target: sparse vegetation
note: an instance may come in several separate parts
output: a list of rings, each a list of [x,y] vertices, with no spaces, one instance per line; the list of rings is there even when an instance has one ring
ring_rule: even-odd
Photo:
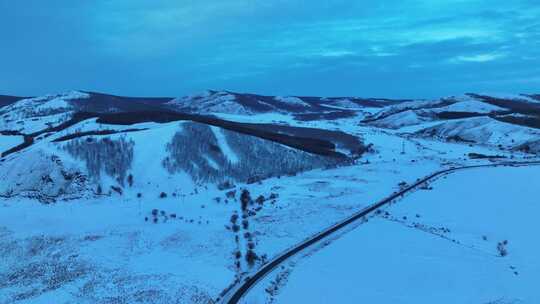
[[[498,243],[496,248],[497,248],[498,253],[500,257],[504,257],[508,255],[508,251],[506,247],[508,245],[508,241],[506,240],[505,240]]]
[[[258,258],[257,254],[251,249],[250,248],[247,252],[245,257],[246,261],[250,267],[253,267]]]

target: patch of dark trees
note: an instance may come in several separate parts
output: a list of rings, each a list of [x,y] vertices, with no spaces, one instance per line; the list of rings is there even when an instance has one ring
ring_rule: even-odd
[[[1,153],[0,157],[4,157],[11,154],[22,150],[30,146],[34,143],[34,137],[28,135],[24,135],[24,139],[23,143],[16,146]]]
[[[470,118],[474,117],[487,116],[487,114],[480,113],[474,112],[467,112],[449,111],[446,111],[442,112],[436,113],[436,117],[439,119],[448,120],[457,119]]]
[[[91,118],[95,118],[97,114],[85,112],[76,112],[78,113],[74,113],[70,119],[56,126],[49,127],[33,133],[29,134],[29,136],[36,137],[45,133],[58,132],[68,128],[78,123]]]
[[[473,143],[477,143],[473,140],[466,139],[458,135],[454,135],[446,138],[448,141],[461,142],[475,144]]]
[[[111,109],[121,112],[138,111],[143,111],[155,109],[160,109],[164,103],[171,101],[174,98],[166,97],[159,97],[155,98],[143,97],[128,97],[92,92],[84,92],[90,94],[89,98],[86,98],[78,100],[72,100],[71,102],[79,112],[89,112],[100,113],[111,112]]]
[[[381,108],[390,105],[397,104],[403,102],[411,101],[413,100],[402,99],[398,100],[398,99],[372,98],[345,97],[327,97],[325,98],[309,96],[298,96],[298,98],[314,107],[318,107],[323,110],[331,110],[335,103],[345,100],[347,100],[361,107],[370,107]]]
[[[510,111],[504,111],[491,114],[487,114],[472,112],[443,112],[437,113],[437,118],[447,120],[469,118],[486,116],[495,119],[499,121],[508,123],[527,127],[540,129],[540,114],[537,115],[533,113],[528,116],[517,116],[507,115],[513,113]]]
[[[15,130],[0,130],[0,135],[11,136],[24,136],[24,134],[19,131]]]
[[[469,153],[468,156],[471,159],[502,159],[507,158],[506,156],[502,155],[488,155],[477,153]]]
[[[53,140],[53,142],[61,142],[70,140],[86,136],[100,136],[116,134],[121,133],[125,133],[141,131],[147,130],[146,128],[142,129],[132,128],[134,129],[116,130],[97,130],[93,131],[79,132],[71,134],[66,135]]]
[[[513,113],[510,111],[504,111],[490,114],[485,114],[473,112],[442,112],[437,114],[437,118],[447,120],[467,118],[478,117],[486,116],[502,122],[523,126],[527,127],[540,129],[540,115],[531,114],[533,116],[517,116],[507,115]]]
[[[24,134],[19,132],[17,135],[21,135],[24,136],[24,141],[23,143],[8,150],[2,153],[0,157],[4,157],[11,154],[22,150],[30,146],[34,143],[36,137],[45,133],[48,133],[61,131],[87,119],[96,117],[96,114],[91,113],[87,113],[81,112],[83,113],[76,113],[67,121],[57,126],[49,127],[33,133],[29,134]]]
[[[369,117],[363,120],[362,119],[362,123],[369,123],[384,119],[388,117],[393,115],[411,110],[416,110],[420,108],[413,106],[408,106],[410,107],[406,107],[393,111],[389,111],[379,116],[373,117]],[[456,102],[454,99],[442,99],[438,101],[433,103],[434,104],[426,105],[422,106],[421,109],[433,109],[448,106]]]
[[[30,97],[22,97],[14,96],[0,95],[0,108],[10,105],[20,100],[25,99]]]
[[[524,95],[535,100],[540,101],[540,94],[531,94],[527,95]]]
[[[536,116],[498,116],[492,117],[495,119],[504,122],[508,123],[527,127],[540,129],[540,115]]]
[[[353,117],[356,115],[356,111],[348,110],[339,110],[337,111],[323,112],[307,113],[295,114],[294,117],[295,119],[303,121],[324,120],[334,120]]]
[[[329,131],[325,132],[321,130],[292,127],[280,126],[269,124],[251,124],[228,121],[209,116],[205,116],[183,113],[168,111],[146,111],[142,112],[116,113],[95,114],[98,118],[97,122],[105,124],[130,125],[138,123],[149,122],[164,123],[184,120],[197,122],[219,127],[236,132],[261,138],[272,141],[310,153],[326,156],[342,158],[346,158],[346,155],[335,151],[336,145],[331,139],[340,138],[342,139],[347,138],[350,145],[355,137],[339,131]],[[360,153],[364,151],[364,147],[360,141],[356,138],[356,151]],[[326,138],[323,139],[307,135],[316,130],[319,134],[324,134]],[[279,132],[275,131],[279,128]],[[297,135],[302,134],[306,136]]]
[[[518,113],[526,115],[531,115],[540,116],[540,104],[536,103],[528,102],[526,100],[514,99],[506,99],[476,94],[468,93],[467,95],[471,97],[482,101],[483,102],[500,107],[508,109],[515,113]]]
[[[321,99],[322,103],[333,105],[331,104],[343,100],[348,100],[357,105],[361,107],[370,107],[379,108],[404,102],[413,101],[408,99],[397,99],[375,98],[362,98],[340,97],[332,97],[328,98]],[[302,100],[307,97],[301,97]]]
[[[516,146],[516,150],[526,153],[532,153],[534,154],[536,149],[532,148],[531,145],[532,144],[526,143],[521,145],[517,147]]]
[[[319,155],[341,158],[348,158],[343,154],[335,151],[337,142],[342,146],[348,148],[359,156],[366,150],[363,144],[357,137],[338,131],[332,131],[307,128],[280,126],[269,124],[251,124],[228,121],[209,116],[196,115],[171,111],[136,111],[134,112],[102,113],[86,112],[77,112],[68,120],[56,126],[49,127],[30,134],[26,134],[24,143],[3,153],[2,157],[21,150],[29,146],[34,142],[34,138],[42,134],[61,131],[87,119],[96,118],[98,123],[117,125],[129,125],[146,122],[166,123],[176,121],[192,121],[219,127],[240,133],[253,136],[272,141],[307,152]],[[65,140],[82,136],[84,134],[72,134]],[[107,134],[94,134],[98,136]]]
[[[339,146],[352,151],[359,149],[364,150],[365,148],[362,141],[357,137],[343,132],[324,129],[301,127],[296,127],[284,125],[262,124],[252,124],[246,123],[245,126],[256,129],[263,129],[272,130],[279,133],[286,134],[297,137],[308,138],[316,138],[333,142]]]

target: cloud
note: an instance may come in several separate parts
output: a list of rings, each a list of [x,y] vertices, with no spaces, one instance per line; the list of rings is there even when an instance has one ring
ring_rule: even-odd
[[[484,53],[486,54],[467,55],[463,55],[450,59],[452,60],[449,61],[458,63],[461,62],[466,62],[481,63],[493,61],[506,57],[506,55],[505,54],[495,53]]]
[[[0,21],[0,34],[9,44],[9,48],[0,48],[0,79],[5,80],[4,87],[20,89],[22,95],[35,94],[27,88],[43,93],[75,88],[117,92],[122,94],[175,95],[209,87],[232,88],[243,91],[257,90],[272,94],[304,94],[401,96],[430,94],[422,83],[430,83],[429,89],[445,94],[452,90],[473,90],[473,84],[488,86],[489,81],[497,82],[497,75],[510,75],[516,79],[525,79],[536,72],[534,66],[540,66],[540,24],[537,17],[540,9],[535,0],[504,1],[500,0],[369,0],[361,1],[339,0],[236,0],[210,1],[144,0],[90,1],[51,0],[46,2],[35,0],[0,2],[0,11],[10,11]],[[516,83],[504,81],[510,92]],[[387,90],[388,80],[394,81]]]

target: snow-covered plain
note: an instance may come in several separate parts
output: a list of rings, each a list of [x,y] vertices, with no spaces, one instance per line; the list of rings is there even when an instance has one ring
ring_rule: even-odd
[[[354,230],[326,246],[299,258],[277,271],[256,289],[252,290],[245,303],[267,303],[272,298],[264,288],[271,289],[281,284],[275,292],[273,303],[499,303],[539,303],[540,299],[536,286],[540,279],[540,247],[537,241],[540,186],[540,167],[500,167],[494,168],[472,169],[451,174],[431,184],[433,190],[420,190],[388,207],[381,213],[370,218]],[[498,242],[506,242],[507,255],[501,256],[497,248]]]
[[[137,165],[133,168],[135,189],[126,188],[124,195],[77,201],[58,202],[52,205],[40,205],[32,200],[18,198],[4,199],[0,216],[2,234],[0,241],[6,249],[0,267],[10,278],[0,292],[0,303],[9,303],[14,299],[24,299],[25,303],[46,303],[53,299],[63,299],[69,303],[106,303],[113,300],[149,302],[150,297],[158,303],[168,303],[174,299],[188,303],[205,303],[216,298],[238,275],[234,267],[234,253],[237,249],[233,232],[225,228],[234,212],[239,212],[238,198],[241,189],[249,189],[253,198],[263,195],[267,199],[274,192],[276,199],[267,201],[250,221],[250,231],[254,236],[257,254],[270,258],[326,227],[346,217],[351,213],[398,189],[398,184],[403,181],[410,182],[448,165],[469,162],[464,156],[470,152],[491,153],[488,149],[416,139],[412,140],[370,127],[358,127],[357,132],[374,145],[375,152],[368,154],[356,165],[324,170],[320,169],[296,175],[268,179],[256,184],[239,184],[235,188],[236,193],[232,199],[226,190],[220,191],[213,186],[195,185],[191,192],[185,192],[189,178],[179,184],[176,196],[159,198],[161,186],[172,182],[151,164],[162,159],[139,146],[134,153]],[[155,133],[148,131],[133,133],[137,140],[156,143]],[[37,267],[44,264],[63,271],[65,278],[56,278],[53,271]],[[140,181],[145,172],[157,179],[147,186]],[[177,128],[177,123],[162,125],[162,128]],[[243,267],[242,272],[252,272],[253,268]],[[155,217],[152,213],[155,208],[159,214]],[[138,199],[137,192],[144,194]]]

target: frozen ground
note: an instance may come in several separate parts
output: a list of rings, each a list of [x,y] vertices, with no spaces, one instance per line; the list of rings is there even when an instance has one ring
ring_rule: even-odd
[[[22,143],[23,143],[23,136],[4,135],[0,135],[0,153],[4,152]]]
[[[539,205],[537,198],[540,194],[540,167],[517,168],[473,169],[452,174],[431,184],[434,189],[415,192],[388,208],[354,230],[317,251],[296,260],[274,273],[252,291],[245,303],[474,303],[539,303],[540,299],[536,286],[540,279],[540,247],[537,241]],[[507,255],[501,257],[497,245],[502,242]]]
[[[129,195],[71,201],[45,205],[26,199],[4,199],[0,204],[0,244],[3,258],[0,262],[0,303],[49,303],[53,299],[60,299],[62,303],[120,303],[124,302],[161,303],[211,303],[237,276],[243,276],[259,267],[244,265],[236,270],[234,255],[237,250],[245,254],[245,241],[235,244],[235,235],[230,228],[230,218],[235,213],[240,213],[239,200],[241,189],[248,188],[254,200],[261,195],[266,199],[255,214],[249,217],[249,228],[241,231],[252,235],[256,253],[269,259],[313,234],[398,189],[398,184],[403,181],[409,183],[443,167],[468,162],[465,156],[469,151],[491,153],[489,149],[424,140],[403,138],[371,127],[357,127],[355,131],[365,137],[375,151],[365,156],[358,164],[341,168],[313,170],[296,176],[283,176],[248,185],[241,184],[231,189],[219,190],[212,186],[198,186],[191,192],[168,193],[167,198],[159,198],[159,192],[151,186],[138,185],[144,196],[136,198],[132,189]],[[144,166],[140,166],[141,171],[137,176],[144,174]]]
[[[354,165],[334,168],[326,167],[294,175],[276,171],[274,177],[251,183],[223,184],[192,180],[186,172],[169,173],[163,165],[168,144],[179,129],[179,123],[145,123],[129,126],[100,125],[92,118],[59,132],[38,136],[34,145],[3,159],[0,188],[4,194],[0,201],[0,303],[212,303],[227,286],[257,270],[261,263],[364,207],[399,189],[399,184],[410,183],[435,171],[453,166],[490,163],[490,159],[470,159],[469,153],[501,156],[517,160],[534,156],[495,146],[502,142],[514,147],[539,135],[522,127],[510,127],[501,123],[486,124],[486,128],[459,128],[477,143],[450,142],[443,137],[423,136],[416,132],[436,126],[445,131],[461,120],[426,122],[393,130],[379,128],[361,123],[364,118],[386,109],[361,107],[355,116],[334,120],[300,121],[287,111],[247,114],[247,108],[223,94],[194,96],[183,105],[198,100],[213,113],[221,111],[220,117],[236,121],[265,122],[343,131],[361,137],[371,148]],[[377,302],[393,292],[389,287],[398,282],[399,296],[412,287],[400,281],[423,279],[427,287],[437,291],[437,262],[442,264],[440,271],[460,271],[476,262],[488,272],[464,272],[463,276],[470,280],[486,280],[488,275],[502,276],[496,263],[505,263],[502,271],[514,280],[525,280],[534,266],[516,258],[518,254],[527,258],[519,237],[489,218],[490,208],[471,209],[485,213],[486,222],[442,217],[472,212],[460,204],[446,204],[439,198],[469,190],[443,187],[448,182],[470,186],[493,173],[487,170],[472,175],[474,171],[467,172],[461,181],[457,175],[435,183],[435,191],[416,192],[411,198],[427,195],[425,199],[443,204],[427,208],[419,200],[408,206],[409,197],[353,232],[299,263],[298,268],[283,268],[277,283],[260,286],[259,300],[264,302],[267,288],[283,302],[311,302],[294,293],[295,288],[312,288],[294,279],[294,275],[302,275],[303,266],[320,255],[346,254],[335,268],[325,266],[320,269],[323,275],[339,283],[340,267],[353,269],[362,254],[362,272],[337,286],[311,280],[313,289],[322,290],[325,285],[336,289],[335,293],[326,289],[329,300],[348,300],[338,296],[391,277],[388,283],[376,286]],[[97,137],[134,143],[131,167],[126,172],[134,175],[119,191],[112,188],[119,183],[112,172],[102,172],[98,188],[93,184],[84,189],[87,195],[68,201],[59,200],[49,205],[12,193],[34,190],[29,186],[47,184],[49,177],[72,185],[74,173],[85,172],[82,160],[59,148],[68,143],[53,144],[50,140],[78,132],[113,130],[124,131],[133,128],[142,130]],[[31,103],[12,110],[0,124],[5,130],[21,130],[26,133],[42,130],[49,125],[57,125],[70,116],[70,97],[32,99]],[[235,150],[242,143],[228,144],[223,130],[213,127],[209,129],[216,138],[215,145],[231,163],[246,164]],[[432,280],[428,280],[422,275],[395,274],[407,257],[413,257],[414,261],[402,267],[410,273],[417,268],[419,254],[416,250],[423,252]],[[476,102],[455,105],[447,109],[488,112],[494,109]],[[508,239],[508,257],[496,258],[496,243]],[[246,188],[252,197],[247,211],[241,209],[241,194]],[[97,160],[107,161],[126,154],[113,149]],[[244,260],[251,248],[260,257],[252,266]],[[532,181],[525,175],[507,173],[512,182],[519,180]],[[14,137],[0,137],[0,144],[11,148]],[[454,277],[448,290],[468,285]],[[418,109],[432,101],[419,101],[405,104]],[[504,140],[485,140],[486,129]],[[294,269],[289,287],[282,289],[288,275]],[[509,300],[523,296],[516,287],[516,294],[509,294]],[[35,113],[34,108],[38,103],[48,106]],[[385,270],[386,276],[363,272]],[[359,236],[363,246],[351,246]],[[497,299],[495,295],[483,302],[470,302],[484,304]],[[267,159],[253,165],[270,166]],[[432,229],[444,225],[452,232]],[[199,137],[192,137],[190,143],[205,141]],[[473,223],[492,226],[470,228]],[[324,300],[317,292],[309,296]],[[448,208],[455,208],[448,214],[440,212]],[[532,209],[522,208],[532,218]],[[199,155],[190,151],[185,158]],[[439,197],[439,190],[450,193]],[[518,215],[502,210],[509,217]],[[432,237],[434,232],[447,238]],[[391,256],[405,251],[406,256]],[[400,123],[397,113],[393,123]],[[463,254],[465,261],[457,260]]]

